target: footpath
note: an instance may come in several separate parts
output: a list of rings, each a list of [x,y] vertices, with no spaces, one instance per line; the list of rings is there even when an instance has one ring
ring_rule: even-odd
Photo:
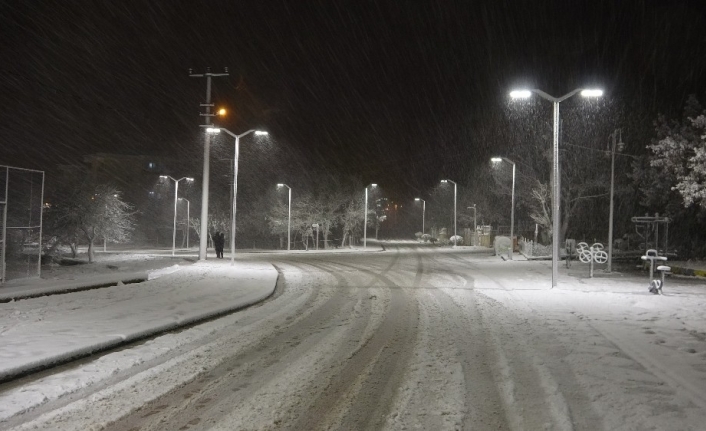
[[[0,382],[7,381],[22,375],[153,335],[238,310],[262,301],[274,293],[278,274],[272,265],[261,262],[231,262],[226,259],[205,261],[182,267],[176,266],[159,274],[133,273],[98,275],[75,280],[34,280],[31,284],[0,288]],[[67,295],[52,294],[73,292]]]

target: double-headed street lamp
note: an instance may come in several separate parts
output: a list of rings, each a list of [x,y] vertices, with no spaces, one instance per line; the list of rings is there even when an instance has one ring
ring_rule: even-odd
[[[188,182],[192,182],[195,180],[190,177],[183,177],[178,180],[168,175],[160,175],[160,179],[167,180],[165,179],[170,179],[175,182],[174,206],[173,227],[173,237],[172,256],[175,256],[175,247],[176,225],[177,208],[178,194],[178,186],[180,181],[185,180]]]
[[[377,184],[373,183],[374,184],[370,184],[370,186],[366,186],[365,191],[365,198],[364,219],[364,224],[363,228],[364,234],[364,248],[367,248],[367,227],[368,205],[368,187],[372,188],[377,187]]]
[[[513,260],[514,244],[514,212],[515,204],[514,206],[515,198],[515,180],[516,166],[514,162],[504,157],[494,157],[490,159],[494,163],[500,163],[504,161],[512,165],[512,181],[511,204],[511,222],[510,237],[511,243],[509,253],[509,260]]]
[[[290,250],[291,238],[291,209],[292,189],[288,185],[281,183],[276,185],[279,188],[283,187],[287,187],[288,191],[288,243],[287,248],[288,252]],[[318,243],[317,241],[317,245],[318,247]]]
[[[588,89],[578,88],[558,98],[552,96],[543,91],[536,89],[511,91],[510,96],[514,99],[523,99],[528,98],[534,93],[553,103],[553,157],[552,180],[552,222],[553,226],[552,241],[552,287],[557,286],[558,276],[558,270],[560,223],[560,189],[559,150],[559,104],[563,101],[571,97],[580,92],[583,97],[601,97],[604,91],[597,89]]]
[[[423,204],[422,223],[422,234],[426,233],[425,232],[425,205],[426,203],[424,199],[419,198],[415,198],[415,201],[421,201]]]
[[[252,129],[238,135],[224,128],[209,127],[205,130],[210,134],[217,134],[223,131],[231,136],[235,138],[233,181],[232,213],[231,228],[231,264],[234,264],[235,248],[236,215],[237,180],[239,149],[239,142],[240,138],[252,133],[259,136],[268,135],[269,132]],[[207,230],[205,231],[202,221],[202,235],[207,235]]]
[[[454,184],[454,246],[458,245],[457,244],[457,190],[457,183],[451,180],[446,179],[442,179],[440,183],[445,183],[450,182]]]
[[[187,207],[186,228],[186,248],[189,249],[189,245],[190,227],[189,223],[190,221],[190,202],[188,199],[184,198],[179,198],[179,200],[183,200],[187,203]]]

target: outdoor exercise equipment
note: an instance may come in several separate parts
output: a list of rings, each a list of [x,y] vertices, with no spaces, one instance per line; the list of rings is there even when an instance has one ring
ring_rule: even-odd
[[[599,243],[595,243],[590,246],[586,242],[582,242],[577,245],[577,251],[579,259],[581,262],[590,264],[589,275],[592,279],[594,271],[594,263],[606,263],[608,259],[608,255],[604,250],[603,244]]]
[[[649,291],[654,294],[662,294],[662,290],[664,286],[665,275],[670,273],[671,267],[664,265],[657,265],[656,269],[660,274],[660,278],[654,278],[655,262],[663,262],[669,259],[665,256],[659,256],[657,250],[653,249],[648,249],[645,255],[641,256],[642,261],[650,261]]]

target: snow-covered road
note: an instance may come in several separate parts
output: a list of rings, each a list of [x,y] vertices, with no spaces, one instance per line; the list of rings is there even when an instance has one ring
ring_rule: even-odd
[[[649,295],[644,278],[618,275],[585,279],[578,269],[562,273],[558,289],[549,289],[551,270],[547,262],[506,262],[484,253],[402,245],[381,253],[333,255],[259,255],[250,258],[270,260],[281,272],[277,296],[255,307],[86,362],[2,388],[2,399],[94,374],[101,376],[67,396],[48,400],[41,406],[13,417],[0,426],[11,429],[210,430],[422,429],[427,430],[485,429],[534,430],[590,430],[703,429],[706,413],[706,287],[689,280],[670,280],[665,296]],[[130,358],[130,366],[115,367]]]

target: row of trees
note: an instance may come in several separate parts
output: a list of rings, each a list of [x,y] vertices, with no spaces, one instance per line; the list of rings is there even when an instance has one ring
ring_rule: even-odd
[[[606,238],[612,140],[621,135],[627,145],[616,152],[616,195],[615,224],[616,236],[633,231],[630,216],[659,212],[675,220],[669,235],[686,255],[703,255],[706,250],[706,198],[706,111],[695,97],[690,97],[679,118],[658,117],[652,130],[625,106],[609,101],[563,103],[560,149],[562,208],[561,236],[587,239]],[[547,235],[551,232],[550,176],[552,160],[551,145],[552,128],[548,104],[530,102],[520,113],[510,108],[487,127],[478,128],[476,138],[517,164],[516,199],[516,220],[519,234],[528,236],[526,226],[539,225]],[[55,244],[68,244],[74,251],[79,242],[88,244],[91,261],[96,240],[105,239],[111,242],[127,242],[130,233],[146,221],[146,209],[122,200],[120,190],[108,185],[94,185],[88,175],[77,175],[63,175],[47,215],[47,235]],[[293,193],[291,224],[294,242],[308,249],[317,231],[326,245],[351,243],[362,236],[364,212],[364,184],[360,181],[343,176],[310,173],[292,181]],[[489,161],[467,169],[466,177],[458,178],[458,227],[472,226],[476,214],[479,224],[509,225],[511,181],[510,166],[505,162],[493,167]],[[260,180],[261,176],[253,166],[250,175],[245,167],[243,184],[258,184],[260,189],[239,189],[238,210],[238,238],[257,238],[286,249],[288,206],[285,190]],[[453,228],[453,186],[440,184],[421,196],[427,200],[426,231],[434,227]],[[222,186],[212,191],[208,230],[230,233],[230,191]],[[370,228],[379,228],[387,215],[381,193],[371,189],[368,219]],[[171,233],[172,199],[168,185],[163,185],[163,200],[154,204],[160,208],[159,225]],[[420,229],[421,207],[408,203],[404,214],[409,221],[404,236],[411,238]],[[200,219],[191,217],[191,232],[198,235]],[[197,196],[192,209],[192,214],[198,214]],[[475,205],[477,213],[466,208]]]

